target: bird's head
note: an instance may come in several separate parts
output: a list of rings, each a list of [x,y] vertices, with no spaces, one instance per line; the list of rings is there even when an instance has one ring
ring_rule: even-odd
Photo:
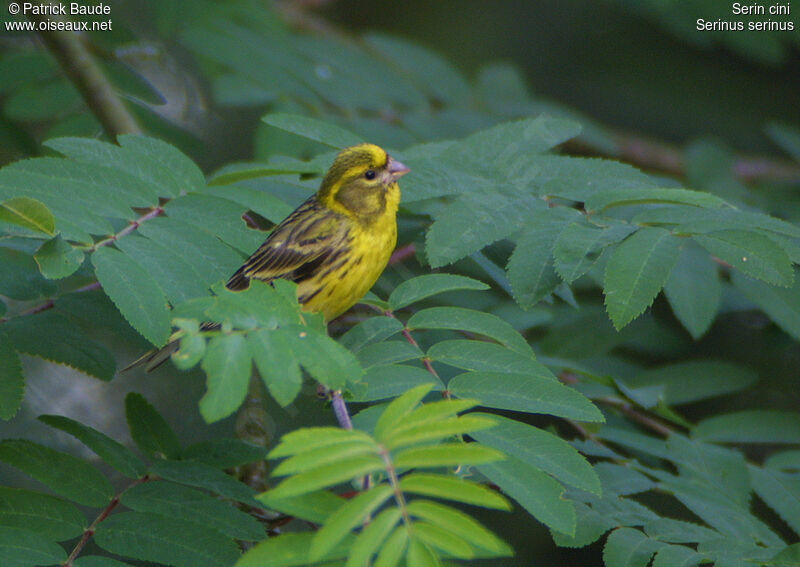
[[[400,197],[397,179],[409,171],[408,167],[389,156],[385,150],[373,144],[362,144],[346,148],[340,152],[323,180],[317,196],[325,206],[363,221],[368,221],[387,211],[396,212]]]

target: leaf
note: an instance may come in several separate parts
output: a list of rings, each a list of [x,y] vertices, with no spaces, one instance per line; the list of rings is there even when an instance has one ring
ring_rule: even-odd
[[[269,509],[278,511],[290,516],[319,524],[324,523],[342,504],[342,498],[329,491],[322,490],[297,496],[293,496],[286,498],[274,498],[271,491],[264,492],[258,496],[257,500],[265,504]]]
[[[800,436],[800,414],[774,410],[745,410],[707,418],[699,422],[693,432],[693,437],[709,441],[728,443],[796,443]]]
[[[6,564],[12,567],[38,567],[44,565],[59,564],[67,560],[67,555],[63,548],[36,532],[26,529],[14,527],[0,526],[0,554]]]
[[[679,204],[707,208],[719,208],[725,205],[725,201],[721,198],[710,193],[678,188],[649,188],[645,189],[622,189],[592,194],[586,201],[584,205],[586,210],[592,213],[619,206],[646,204]]]
[[[427,521],[436,526],[464,539],[474,545],[502,555],[510,555],[514,553],[508,545],[467,514],[448,506],[431,501],[417,499],[408,504],[407,509],[410,515]]]
[[[360,494],[343,505],[327,519],[324,525],[315,535],[309,551],[309,559],[316,561],[322,559],[356,527],[374,512],[393,495],[393,488],[387,484],[381,484],[369,490]]]
[[[377,559],[373,565],[376,567],[394,567],[399,561],[408,545],[408,530],[403,526],[398,526],[390,535],[382,547]]]
[[[0,419],[8,420],[14,417],[21,405],[24,396],[25,382],[21,362],[17,353],[4,335],[0,333]]]
[[[793,157],[795,161],[800,161],[800,130],[787,124],[776,122],[772,122],[767,125],[766,130],[767,135],[771,138],[773,142],[784,150],[789,155]]]
[[[16,468],[44,484],[61,496],[87,506],[99,508],[105,506],[113,497],[113,489],[109,481],[92,466],[78,458],[29,441],[6,439],[0,443],[0,460]]]
[[[102,285],[105,292],[111,299],[128,322],[143,336],[156,346],[164,346],[170,333],[170,319],[168,311],[167,301],[162,290],[147,272],[137,264],[120,252],[106,246],[93,253],[92,258],[98,279]]]
[[[532,349],[525,339],[510,325],[498,317],[487,313],[459,307],[432,307],[415,313],[409,320],[407,324],[409,329],[445,329],[474,332],[489,337],[518,352],[530,356]]]
[[[130,564],[106,557],[102,556],[81,556],[74,563],[75,567],[131,567]]]
[[[87,526],[87,520],[76,506],[59,498],[50,495],[17,488],[0,487],[0,526],[22,528],[33,531],[47,539],[55,541],[63,541],[75,538],[81,535]]]
[[[98,546],[114,554],[135,558],[140,560],[164,563],[178,567],[196,567],[200,565],[211,567],[230,567],[238,558],[240,554],[238,547],[234,541],[209,528],[181,520],[156,514],[136,512],[122,512],[113,515],[99,524],[94,539]]]
[[[435,343],[429,350],[427,356],[434,361],[441,362],[461,369],[491,372],[527,373],[538,375],[545,378],[556,380],[555,376],[545,367],[536,361],[532,354],[523,354],[496,344],[477,340],[446,340]]]
[[[374,343],[382,341],[403,330],[403,324],[398,320],[394,318],[383,316],[371,317],[357,324],[339,338],[339,343],[353,352],[357,352],[364,347]]]
[[[272,472],[272,476],[285,476],[309,471],[322,466],[337,462],[345,461],[353,457],[380,453],[378,447],[374,444],[364,443],[357,439],[349,443],[337,443],[331,446],[325,446],[300,453],[282,461]]]
[[[475,465],[497,461],[506,458],[504,454],[497,450],[474,443],[445,443],[433,446],[412,447],[398,452],[394,457],[394,465],[398,468],[415,468],[420,467],[431,468],[451,466]]]
[[[95,429],[63,416],[51,415],[41,415],[37,418],[47,425],[63,431],[75,437],[90,449],[108,464],[129,478],[139,478],[145,474],[146,470],[144,465],[131,450]]]
[[[630,235],[637,227],[627,224],[615,224],[602,228],[578,222],[571,223],[559,233],[553,249],[553,255],[555,259],[555,269],[559,276],[567,283],[571,283],[587,272],[599,257],[601,252],[608,246],[616,243]]]
[[[201,365],[207,376],[207,392],[200,401],[199,405],[201,414],[206,422],[211,423],[227,417],[237,410],[246,397],[251,373],[251,360],[245,336],[240,334],[227,335],[223,334],[211,338]]]
[[[306,427],[297,429],[283,435],[278,446],[269,452],[268,458],[272,459],[310,452],[318,448],[338,444],[347,444],[357,442],[374,446],[374,440],[368,434],[358,430],[348,430],[335,427]]]
[[[502,492],[516,501],[539,521],[558,532],[571,535],[575,533],[575,512],[572,503],[564,498],[564,489],[562,485],[545,473],[536,468],[526,464],[513,456],[508,456],[506,460],[499,462],[479,465],[477,469],[493,483],[499,486]]]
[[[423,358],[423,353],[418,346],[411,344],[404,340],[389,340],[366,346],[356,354],[362,366],[368,369],[377,365],[383,365]]]
[[[435,376],[422,368],[399,364],[388,364],[370,367],[359,385],[365,386],[364,390],[354,393],[354,401],[362,402],[393,398],[402,394],[414,387],[424,384],[432,384],[432,391],[441,391],[445,389],[444,384]]]
[[[312,377],[330,389],[342,389],[347,381],[358,382],[361,378],[364,371],[355,356],[349,351],[326,335],[309,327],[296,325],[283,327],[279,331],[285,338],[295,356],[300,363]]]
[[[751,465],[748,468],[754,491],[765,502],[789,525],[796,534],[800,534],[800,480],[797,475],[762,468]]]
[[[723,260],[735,268],[750,276],[768,283],[779,285],[786,287],[791,286],[793,281],[793,274],[792,263],[785,250],[773,240],[762,234],[753,231],[737,230],[721,230],[704,234],[694,234],[693,239],[713,255]]]
[[[403,476],[400,481],[400,488],[403,492],[451,500],[498,510],[510,510],[511,506],[503,497],[488,487],[464,479],[446,475],[415,472]]]
[[[757,374],[749,369],[728,362],[712,360],[696,360],[662,366],[644,371],[624,380],[625,385],[634,389],[642,389],[663,386],[663,394],[659,397],[665,404],[678,405],[715,397],[746,389],[758,380]]]
[[[440,273],[436,274],[427,274],[404,281],[398,285],[390,295],[388,300],[391,310],[397,310],[416,302],[441,293],[458,290],[485,290],[489,288],[485,283],[467,277],[458,275]]]
[[[339,462],[321,466],[309,471],[288,478],[272,489],[272,498],[282,499],[337,485],[355,478],[364,476],[383,469],[383,462],[377,455],[367,455],[369,456],[354,457],[345,462]]]
[[[386,406],[376,424],[374,432],[375,439],[381,442],[384,436],[388,434],[410,414],[419,404],[422,400],[431,390],[432,386],[428,384],[423,384],[409,390]]]
[[[112,354],[103,346],[93,341],[74,323],[62,315],[55,312],[39,313],[35,318],[22,317],[9,320],[4,325],[4,329],[10,342],[18,351],[75,368],[87,374],[103,380],[110,380],[115,374],[115,362]]]
[[[55,290],[50,288],[52,284],[43,278],[33,258],[29,255],[17,250],[0,246],[0,265],[4,266],[0,273],[0,293],[12,299],[21,300],[35,299],[43,295],[50,295]]]
[[[796,277],[794,286],[790,289],[773,286],[745,276],[737,272],[731,273],[731,279],[735,287],[764,311],[775,323],[796,340],[800,340],[800,282]]]
[[[600,480],[591,465],[570,444],[553,434],[518,421],[499,416],[491,416],[498,425],[492,429],[474,432],[469,435],[481,443],[500,450],[528,464],[552,475],[558,480],[562,482],[597,495],[601,495],[601,485]],[[489,415],[478,412],[477,415]]]
[[[239,439],[229,438],[217,438],[193,444],[185,449],[182,453],[182,459],[194,460],[216,468],[231,468],[258,461],[265,460],[267,452],[266,448],[255,445]]]
[[[50,210],[40,201],[27,197],[16,197],[0,202],[0,221],[9,223],[50,235],[54,235],[55,229],[55,218]]]
[[[366,564],[371,557],[379,550],[391,531],[400,520],[402,514],[400,508],[389,508],[380,512],[362,531],[356,539],[349,552],[348,559],[346,567],[360,567]]]
[[[262,116],[262,121],[272,126],[321,143],[337,149],[359,144],[365,142],[361,137],[345,129],[323,121],[300,115],[280,113],[275,113]]]
[[[84,258],[84,253],[80,250],[71,246],[59,235],[44,243],[37,251],[34,256],[42,275],[49,279],[61,279],[70,276],[83,264]]]
[[[479,400],[481,404],[489,407],[534,413],[544,413],[581,421],[600,422],[604,421],[602,414],[591,402],[576,390],[553,380],[527,374],[494,373],[488,372],[468,372],[454,377],[447,385],[453,395],[462,398],[474,398]]]
[[[620,528],[611,532],[603,549],[603,559],[606,567],[647,567],[654,553],[666,545],[650,539],[638,530],[627,528]]]
[[[141,167],[137,167],[137,173],[147,181],[151,181],[164,188],[159,193],[163,196],[174,196],[198,190],[205,186],[204,176],[199,167],[175,147],[161,140],[147,136],[132,134],[118,136],[118,143],[133,157],[128,162],[132,168],[142,163],[149,163],[152,178],[146,177],[147,173],[140,173]]]
[[[271,537],[261,542],[244,554],[240,560],[236,563],[236,567],[305,567],[311,564],[308,555],[314,533],[286,533],[276,537]],[[327,559],[331,560],[347,558],[349,548],[352,546],[352,539],[347,538],[343,543],[329,554]]]
[[[625,240],[615,249],[606,266],[604,284],[605,303],[609,316],[617,330],[621,329],[650,306],[665,283],[678,257],[679,251],[679,241],[667,231],[659,228],[644,227]]]
[[[472,414],[459,417],[452,417],[435,420],[421,420],[413,425],[407,422],[384,438],[384,445],[391,450],[395,450],[401,447],[446,440],[461,435],[471,434],[480,430],[494,427],[497,423],[489,416],[483,417]],[[407,419],[411,420],[416,416],[412,415]],[[427,404],[426,408],[431,406]]]
[[[258,541],[265,537],[264,529],[258,521],[248,514],[239,510],[230,504],[210,496],[197,490],[169,482],[161,481],[152,481],[131,487],[122,494],[121,501],[126,507],[138,512],[148,512],[204,526],[236,539],[246,541]]]
[[[253,489],[229,475],[213,467],[193,461],[177,461],[162,460],[154,462],[150,471],[166,480],[170,480],[177,483],[201,488],[245,504],[249,506],[258,506],[257,501],[252,497],[256,494]]]
[[[675,315],[696,341],[708,330],[716,315],[720,305],[722,290],[717,267],[707,253],[693,245],[683,247],[679,257],[664,286],[664,293]]]
[[[125,399],[126,419],[133,439],[139,449],[145,454],[154,458],[176,458],[180,455],[181,447],[179,440],[166,421],[144,397],[138,393],[130,392]]]
[[[268,389],[270,394],[281,406],[285,407],[293,401],[299,393],[302,385],[302,376],[298,362],[287,341],[284,334],[266,330],[261,330],[253,333],[249,333],[247,337],[247,348],[261,377]]]

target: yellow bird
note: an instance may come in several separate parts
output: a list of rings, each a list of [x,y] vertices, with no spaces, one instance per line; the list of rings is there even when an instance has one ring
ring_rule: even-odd
[[[298,299],[305,311],[322,313],[327,322],[347,310],[366,294],[383,271],[396,245],[397,235],[396,215],[401,196],[397,180],[409,171],[408,167],[389,156],[385,150],[373,144],[362,144],[346,148],[339,153],[325,176],[317,193],[303,203],[274,229],[265,241],[230,278],[225,286],[232,290],[246,289],[252,279],[268,282],[281,278],[296,282]],[[162,363],[179,347],[176,340],[161,349],[150,352],[128,366],[126,370],[143,364],[149,372]]]

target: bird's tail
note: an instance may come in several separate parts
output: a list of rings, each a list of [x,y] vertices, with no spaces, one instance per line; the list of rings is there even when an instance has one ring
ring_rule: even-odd
[[[173,340],[163,347],[149,351],[142,356],[125,367],[121,372],[125,372],[140,366],[144,366],[147,372],[151,372],[169,359],[172,354],[179,349],[179,340]]]

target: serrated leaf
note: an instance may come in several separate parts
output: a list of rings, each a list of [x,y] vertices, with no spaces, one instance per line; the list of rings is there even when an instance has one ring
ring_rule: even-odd
[[[230,415],[239,408],[246,396],[251,374],[251,360],[245,336],[240,334],[224,335],[213,336],[208,344],[202,364],[203,369],[207,376],[207,392],[200,401],[199,405],[201,414],[208,424],[220,420]]]
[[[127,507],[138,512],[149,512],[205,526],[235,539],[246,541],[256,541],[264,538],[265,534],[264,529],[255,518],[229,504],[200,491],[169,482],[157,481],[137,485],[130,488],[121,495],[121,502]]]
[[[353,352],[357,352],[364,347],[374,343],[382,341],[403,330],[403,324],[398,320],[394,318],[377,316],[378,317],[371,317],[357,324],[339,338],[339,343]]]
[[[748,277],[734,271],[731,275],[731,279],[735,287],[764,311],[775,323],[796,340],[800,340],[800,278],[795,278],[795,285],[791,288],[784,288],[771,285]]]
[[[272,472],[272,476],[284,476],[312,470],[318,467],[341,461],[345,461],[353,457],[380,453],[377,445],[364,443],[358,439],[350,443],[336,443],[330,446],[324,446],[289,457],[280,463]]]
[[[620,528],[610,533],[603,550],[603,559],[606,567],[646,567],[649,563],[655,552],[666,545],[649,538],[639,530],[628,528]]]
[[[0,264],[4,268],[0,272],[0,293],[12,299],[21,300],[35,299],[43,295],[50,296],[55,290],[51,283],[43,278],[32,256],[18,250],[0,246]]]
[[[267,449],[239,439],[229,438],[217,438],[193,444],[185,449],[182,453],[182,459],[194,460],[210,466],[223,469],[235,467],[266,459]]]
[[[716,316],[721,300],[722,290],[717,267],[708,254],[695,245],[683,247],[679,257],[664,286],[664,293],[676,316],[695,340],[699,339],[708,329]]]
[[[800,414],[786,411],[768,410],[746,410],[707,418],[699,422],[692,433],[694,437],[709,441],[733,443],[796,443],[800,436]]]
[[[248,350],[262,379],[267,387],[270,394],[281,406],[286,406],[292,402],[299,393],[302,385],[302,376],[299,365],[284,335],[268,330],[261,330],[247,335]]]
[[[726,203],[722,198],[706,192],[675,188],[649,188],[645,189],[622,189],[597,193],[589,197],[585,202],[586,211],[597,212],[612,207],[643,204],[679,204],[707,208],[720,208]]]
[[[513,553],[511,548],[490,531],[468,515],[449,506],[431,501],[417,499],[408,504],[408,513],[415,517],[421,518],[462,538],[474,545],[498,554],[509,555]]]
[[[57,236],[43,244],[37,251],[34,256],[42,275],[49,279],[61,279],[73,274],[82,264],[84,260],[84,253],[80,250],[71,246],[59,234]]]
[[[309,551],[309,558],[313,561],[322,559],[356,527],[360,524],[380,506],[393,495],[393,488],[387,484],[382,484],[360,494],[343,505],[327,519],[324,525],[315,535]]]
[[[81,459],[29,441],[8,439],[0,442],[0,460],[20,470],[44,484],[58,494],[77,503],[92,507],[101,507],[106,505],[113,496],[113,488],[108,480],[93,467]]]
[[[24,396],[25,382],[21,362],[17,353],[4,335],[0,333],[0,419],[9,420],[16,414],[20,407]]]
[[[275,113],[262,116],[262,121],[274,127],[321,143],[334,148],[340,149],[365,142],[360,136],[342,128],[326,122],[305,116],[292,114]]]
[[[355,478],[364,476],[383,469],[383,461],[377,456],[370,455],[352,458],[345,462],[338,462],[331,465],[324,465],[309,471],[295,475],[285,480],[272,490],[272,497],[281,499],[303,494],[349,481]]]
[[[119,136],[116,141],[133,157],[128,162],[132,168],[141,163],[148,163],[152,172],[158,172],[158,176],[154,175],[154,181],[164,188],[162,193],[168,196],[173,196],[198,190],[205,186],[205,178],[199,167],[183,153],[173,146],[161,140],[143,135],[128,134]],[[139,173],[140,167],[137,175],[146,175],[146,173]],[[149,181],[147,177],[142,178]]]
[[[247,485],[218,469],[198,462],[186,461],[159,460],[152,464],[150,471],[166,480],[170,480],[177,483],[204,489],[220,495],[243,503],[249,506],[259,506],[254,498],[255,491]]]
[[[363,367],[368,369],[377,365],[385,365],[423,358],[423,353],[418,346],[411,344],[404,340],[388,340],[369,345],[360,350],[357,354],[358,359]]]
[[[35,532],[48,539],[55,541],[64,541],[80,536],[87,526],[86,518],[77,507],[70,503],[50,495],[17,488],[0,487],[0,526],[23,528]]]
[[[570,535],[575,533],[575,511],[571,501],[565,499],[563,486],[547,474],[517,459],[513,456],[509,456],[505,461],[479,465],[477,469],[493,483],[499,486],[502,492],[515,500],[533,516],[553,530]]]
[[[359,390],[353,393],[353,400],[361,402],[378,400],[396,397],[419,385],[426,384],[432,384],[432,391],[441,391],[445,389],[440,379],[426,370],[418,367],[400,364],[388,364],[369,367],[359,386],[364,386],[363,390]]]
[[[636,227],[628,224],[613,224],[604,228],[578,222],[574,222],[559,233],[553,249],[554,263],[556,272],[566,283],[571,283],[587,272],[594,264],[603,250],[608,246],[620,241],[632,233]]]
[[[435,343],[429,350],[427,356],[433,360],[466,370],[493,372],[528,373],[537,375],[549,379],[556,380],[555,376],[545,367],[536,361],[531,353],[526,355],[493,343],[471,340],[446,340]]]
[[[398,468],[415,468],[419,467],[434,468],[450,466],[475,465],[502,460],[506,457],[503,453],[494,449],[474,443],[445,443],[433,446],[414,447],[398,451],[394,457],[394,465]]]
[[[567,535],[551,529],[551,534],[556,545],[562,547],[577,548],[584,547],[596,541],[609,529],[616,524],[612,519],[600,514],[588,506],[580,502],[573,502],[575,508],[576,518],[576,525],[574,535]]]
[[[474,332],[489,337],[518,352],[530,356],[532,353],[532,349],[525,339],[512,327],[497,316],[470,309],[455,307],[432,307],[415,313],[409,320],[407,326],[411,329],[444,329]]]
[[[391,402],[382,412],[376,424],[374,434],[375,438],[380,442],[384,435],[388,434],[398,424],[402,423],[403,419],[413,411],[427,394],[431,391],[432,385],[424,384],[409,390],[402,395]]]
[[[364,371],[355,356],[349,351],[326,335],[309,327],[296,325],[283,327],[277,332],[282,333],[296,358],[312,377],[330,389],[342,389],[347,381],[358,382],[361,378]]]
[[[103,556],[80,556],[74,563],[75,567],[131,567],[130,563],[124,563],[115,559]]]
[[[138,393],[130,392],[125,399],[126,420],[132,437],[138,448],[145,454],[154,458],[176,458],[180,455],[181,447],[179,440],[166,421],[144,397]]]
[[[615,249],[606,266],[604,282],[605,303],[609,316],[617,330],[621,329],[650,306],[658,293],[666,282],[679,254],[679,241],[667,230],[651,227],[644,227],[625,240]]]
[[[792,285],[793,279],[792,262],[784,249],[774,241],[762,234],[753,231],[737,230],[721,230],[702,234],[693,235],[693,239],[712,254],[746,274],[762,281],[787,287]]]
[[[391,309],[396,310],[440,293],[457,290],[485,290],[490,288],[482,282],[464,276],[440,273],[438,274],[427,274],[404,281],[398,285],[390,295],[388,301]]]
[[[0,554],[6,564],[15,567],[38,567],[44,565],[50,565],[59,564],[67,560],[67,555],[63,548],[40,534],[27,529],[5,526],[0,526]]]
[[[211,567],[228,567],[240,557],[239,548],[233,540],[209,528],[181,520],[156,514],[136,512],[122,512],[113,515],[99,524],[93,539],[102,548],[113,553],[146,561],[160,562],[179,567],[196,567],[200,565]]]
[[[507,454],[512,455],[526,463],[550,474],[560,481],[580,489],[599,495],[601,491],[600,480],[591,465],[570,444],[553,434],[518,421],[499,416],[491,416],[498,425],[491,429],[469,434],[476,440],[486,445],[500,450]]]
[[[164,346],[170,333],[170,319],[166,297],[156,282],[143,268],[120,252],[107,246],[93,252],[92,259],[98,279],[102,285],[105,292],[111,299],[128,322],[143,336],[156,346]]]
[[[482,417],[473,414],[464,416],[441,419],[431,422],[425,422],[395,430],[391,435],[386,436],[384,443],[391,450],[396,450],[400,447],[445,440],[459,435],[472,434],[477,431],[493,427],[497,424],[490,416]]]
[[[27,197],[16,197],[0,202],[0,221],[13,224],[50,235],[53,235],[55,230],[55,219],[52,212],[40,201]]]
[[[400,488],[405,492],[440,498],[500,510],[510,510],[511,506],[501,495],[484,485],[460,478],[445,475],[416,472],[403,476],[400,482]]]
[[[131,450],[95,429],[63,416],[49,415],[40,415],[38,419],[47,425],[63,431],[75,437],[107,463],[129,478],[138,478],[145,474],[146,470],[145,466]]]
[[[555,381],[529,374],[494,373],[486,372],[468,372],[454,377],[447,385],[453,395],[462,398],[475,398],[483,405],[494,408],[533,413],[544,413],[583,421],[598,422],[604,421],[602,414],[587,398],[574,389]]]
[[[796,534],[800,534],[800,478],[796,475],[773,470],[764,469],[750,464],[748,467],[753,488],[760,498],[770,506],[792,529]]]

